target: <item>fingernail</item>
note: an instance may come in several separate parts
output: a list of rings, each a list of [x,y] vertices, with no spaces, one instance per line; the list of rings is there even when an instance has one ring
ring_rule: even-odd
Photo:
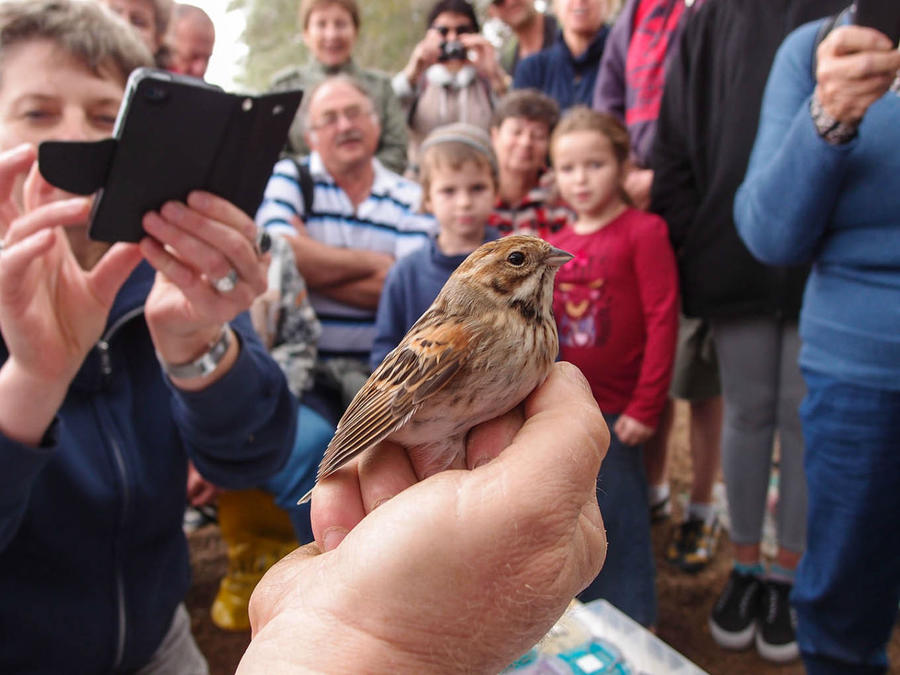
[[[348,533],[347,529],[340,527],[332,527],[326,531],[323,537],[323,548],[325,552],[335,549],[345,537]]]
[[[184,206],[177,202],[167,202],[161,209],[162,214],[166,219],[173,220],[180,220],[184,215],[186,210]]]
[[[493,458],[487,455],[481,457],[477,460],[473,466],[473,470],[485,465],[491,462]]]
[[[210,200],[207,194],[201,191],[194,191],[189,194],[187,201],[190,205],[201,210],[208,208],[210,203]]]

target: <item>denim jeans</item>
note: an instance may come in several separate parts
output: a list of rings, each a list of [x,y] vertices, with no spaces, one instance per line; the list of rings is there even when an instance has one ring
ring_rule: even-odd
[[[900,528],[896,522],[900,511],[900,392],[872,389],[836,380],[823,374],[805,370],[808,392],[801,409],[806,446],[805,463],[809,498],[807,548],[799,567],[792,599],[798,614],[798,642],[809,674],[854,673],[884,673],[887,667],[885,648],[896,618],[900,596]]]
[[[298,410],[298,423],[294,446],[287,462],[280,472],[270,478],[261,487],[273,495],[276,504],[285,510],[290,518],[298,541],[301,545],[313,541],[313,536],[310,521],[310,504],[297,505],[298,500],[314,486],[317,468],[326,448],[334,433],[334,428],[317,412],[311,408],[301,404]]]
[[[612,431],[618,415],[604,415],[611,434],[610,447],[598,475],[597,495],[607,534],[608,552],[601,572],[578,597],[583,602],[603,598],[644,626],[655,625],[657,617],[657,602],[655,590],[655,567],[651,542],[647,484],[642,457],[642,446],[625,446]]]

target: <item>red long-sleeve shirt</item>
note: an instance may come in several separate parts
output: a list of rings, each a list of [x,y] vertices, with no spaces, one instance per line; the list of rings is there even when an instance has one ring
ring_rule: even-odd
[[[676,265],[665,222],[657,216],[629,208],[600,230],[589,235],[576,234],[570,224],[547,238],[553,244],[576,256],[557,272],[554,299],[554,311],[559,332],[561,358],[577,365],[588,379],[597,402],[603,412],[624,414],[655,428],[668,395],[678,329],[678,281]]]

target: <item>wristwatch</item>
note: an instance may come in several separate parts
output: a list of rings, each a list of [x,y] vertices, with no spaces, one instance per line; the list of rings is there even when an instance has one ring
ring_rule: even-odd
[[[854,139],[858,134],[859,121],[853,122],[841,122],[829,114],[824,108],[815,93],[810,100],[810,113],[818,135],[830,145],[843,145]]]
[[[192,361],[182,364],[172,364],[158,357],[164,371],[171,377],[182,379],[188,379],[205,377],[214,371],[227,353],[232,341],[232,337],[229,326],[225,323],[219,335],[209,346],[208,350]]]

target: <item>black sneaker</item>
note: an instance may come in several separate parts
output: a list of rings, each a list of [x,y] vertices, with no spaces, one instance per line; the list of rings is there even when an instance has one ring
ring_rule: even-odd
[[[713,559],[721,530],[721,526],[717,517],[710,522],[706,522],[702,519],[692,518],[681,524],[675,531],[665,554],[666,560],[686,572],[695,573],[706,567]]]
[[[733,569],[729,578],[713,609],[709,622],[710,630],[713,638],[719,646],[729,649],[745,649],[753,643],[764,583],[755,575],[741,573]]]
[[[797,620],[795,610],[790,606],[789,597],[792,585],[788,583],[769,579],[765,581],[760,606],[758,629],[756,635],[756,647],[760,655],[767,660],[779,663],[785,663],[799,658],[799,650],[796,640],[796,632]]]

